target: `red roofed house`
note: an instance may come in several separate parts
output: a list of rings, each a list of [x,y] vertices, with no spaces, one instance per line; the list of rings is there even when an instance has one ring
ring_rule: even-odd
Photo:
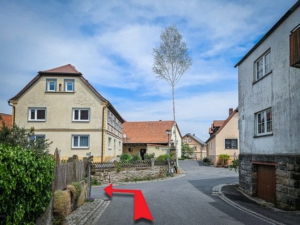
[[[213,164],[217,165],[219,154],[226,154],[230,156],[229,162],[234,159],[237,159],[239,154],[239,142],[238,119],[238,108],[234,110],[231,107],[229,110],[229,117],[225,120],[214,120],[213,123],[209,129],[210,136],[206,142],[207,146],[207,155],[210,159]]]
[[[155,157],[162,155],[167,153],[168,141],[168,135],[166,134],[166,130],[171,130],[171,134],[169,138],[170,143],[175,140],[175,132],[176,134],[176,138],[178,142],[177,156],[179,159],[181,156],[181,145],[182,137],[179,129],[176,123],[176,129],[174,129],[174,121],[145,121],[143,122],[125,122],[123,125],[123,153],[130,153],[134,154],[138,153],[141,157],[146,153],[150,154],[155,152]]]
[[[12,127],[12,115],[1,113],[0,114],[0,128],[2,127],[2,123],[4,120],[5,125],[10,128]]]
[[[40,71],[18,94],[8,101],[13,107],[13,121],[19,126],[28,129],[34,126],[36,136],[32,138],[46,138],[53,142],[50,153],[54,153],[55,148],[61,150],[61,158],[67,158],[77,154],[81,159],[88,154],[94,155],[94,161],[106,161],[111,159],[122,153],[122,124],[124,120],[111,103],[100,94],[97,91],[83,76],[74,66],[67,64],[67,65],[44,71]]]

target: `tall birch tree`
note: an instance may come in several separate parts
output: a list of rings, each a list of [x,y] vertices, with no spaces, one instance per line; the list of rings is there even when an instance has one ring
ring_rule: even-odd
[[[182,36],[174,24],[165,28],[165,30],[161,33],[160,37],[161,41],[159,46],[153,49],[154,62],[153,67],[153,72],[157,74],[157,78],[165,80],[172,86],[173,113],[174,122],[175,122],[174,126],[176,126],[175,101],[175,86],[181,78],[183,74],[187,71],[192,64],[192,61],[188,54],[188,49],[186,43],[182,41]],[[177,151],[177,145],[176,147],[176,154],[177,164],[178,166]],[[177,141],[175,135],[175,143]]]

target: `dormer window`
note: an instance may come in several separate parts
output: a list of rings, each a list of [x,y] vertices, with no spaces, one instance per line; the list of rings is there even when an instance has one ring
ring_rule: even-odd
[[[56,84],[57,80],[55,79],[47,79],[46,82],[46,91],[56,91]]]
[[[65,86],[65,92],[74,92],[74,79],[66,79],[64,80]]]

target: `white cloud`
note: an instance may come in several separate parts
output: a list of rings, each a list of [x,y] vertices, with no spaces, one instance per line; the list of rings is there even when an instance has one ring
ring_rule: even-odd
[[[16,94],[35,76],[37,71],[44,70],[70,63],[74,65],[103,95],[111,101],[126,120],[147,120],[172,119],[171,87],[166,81],[157,79],[152,70],[153,57],[151,50],[159,44],[159,36],[162,30],[173,23],[177,26],[188,46],[194,63],[177,85],[175,90],[177,119],[183,134],[190,132],[200,137],[205,136],[213,119],[226,119],[229,108],[237,107],[237,88],[232,90],[233,86],[227,84],[237,84],[237,70],[233,68],[238,58],[242,57],[251,48],[258,37],[263,35],[297,0],[278,0],[270,1],[252,0],[248,1],[198,0],[155,1],[151,0],[141,1],[137,0],[127,1],[82,1],[78,0],[63,2],[33,2],[25,0],[1,3],[0,12],[0,70],[1,85],[0,94],[0,112],[11,113],[7,100]],[[117,90],[130,91],[130,95],[121,96]]]

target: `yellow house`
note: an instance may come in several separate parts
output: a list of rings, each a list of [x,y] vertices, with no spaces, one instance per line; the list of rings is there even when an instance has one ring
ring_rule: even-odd
[[[62,160],[77,154],[80,159],[90,154],[94,156],[94,161],[106,161],[113,158],[122,153],[122,126],[124,120],[110,102],[101,95],[96,90],[73,65],[67,64],[67,65],[44,71],[40,71],[18,94],[9,100],[9,102],[13,108],[13,122],[19,126],[28,129],[34,126],[35,130],[35,138],[45,138],[52,142],[50,153],[54,153],[56,147],[59,151]]]
[[[196,134],[193,134],[193,135],[189,133],[183,136],[183,143],[188,144],[190,148],[191,148],[195,151],[194,152],[192,156],[194,158],[202,160],[206,157],[206,143],[204,142],[199,138],[194,135]]]
[[[177,146],[177,157],[180,158],[181,156],[181,147],[182,137],[179,129],[177,123],[174,127],[174,121],[163,121],[154,121],[132,122],[125,122],[123,125],[123,153],[138,154],[142,157],[146,153],[150,154],[154,153],[156,158],[160,155],[166,154],[168,149],[168,143],[174,143],[176,134]],[[167,135],[166,130],[172,130],[169,136]]]
[[[220,154],[226,154],[230,156],[229,164],[233,159],[238,159],[239,151],[239,142],[238,119],[238,108],[234,110],[231,107],[229,110],[229,117],[225,121],[221,120],[215,120],[212,125],[209,129],[210,136],[206,142],[207,154],[213,164],[217,166],[218,159]]]

